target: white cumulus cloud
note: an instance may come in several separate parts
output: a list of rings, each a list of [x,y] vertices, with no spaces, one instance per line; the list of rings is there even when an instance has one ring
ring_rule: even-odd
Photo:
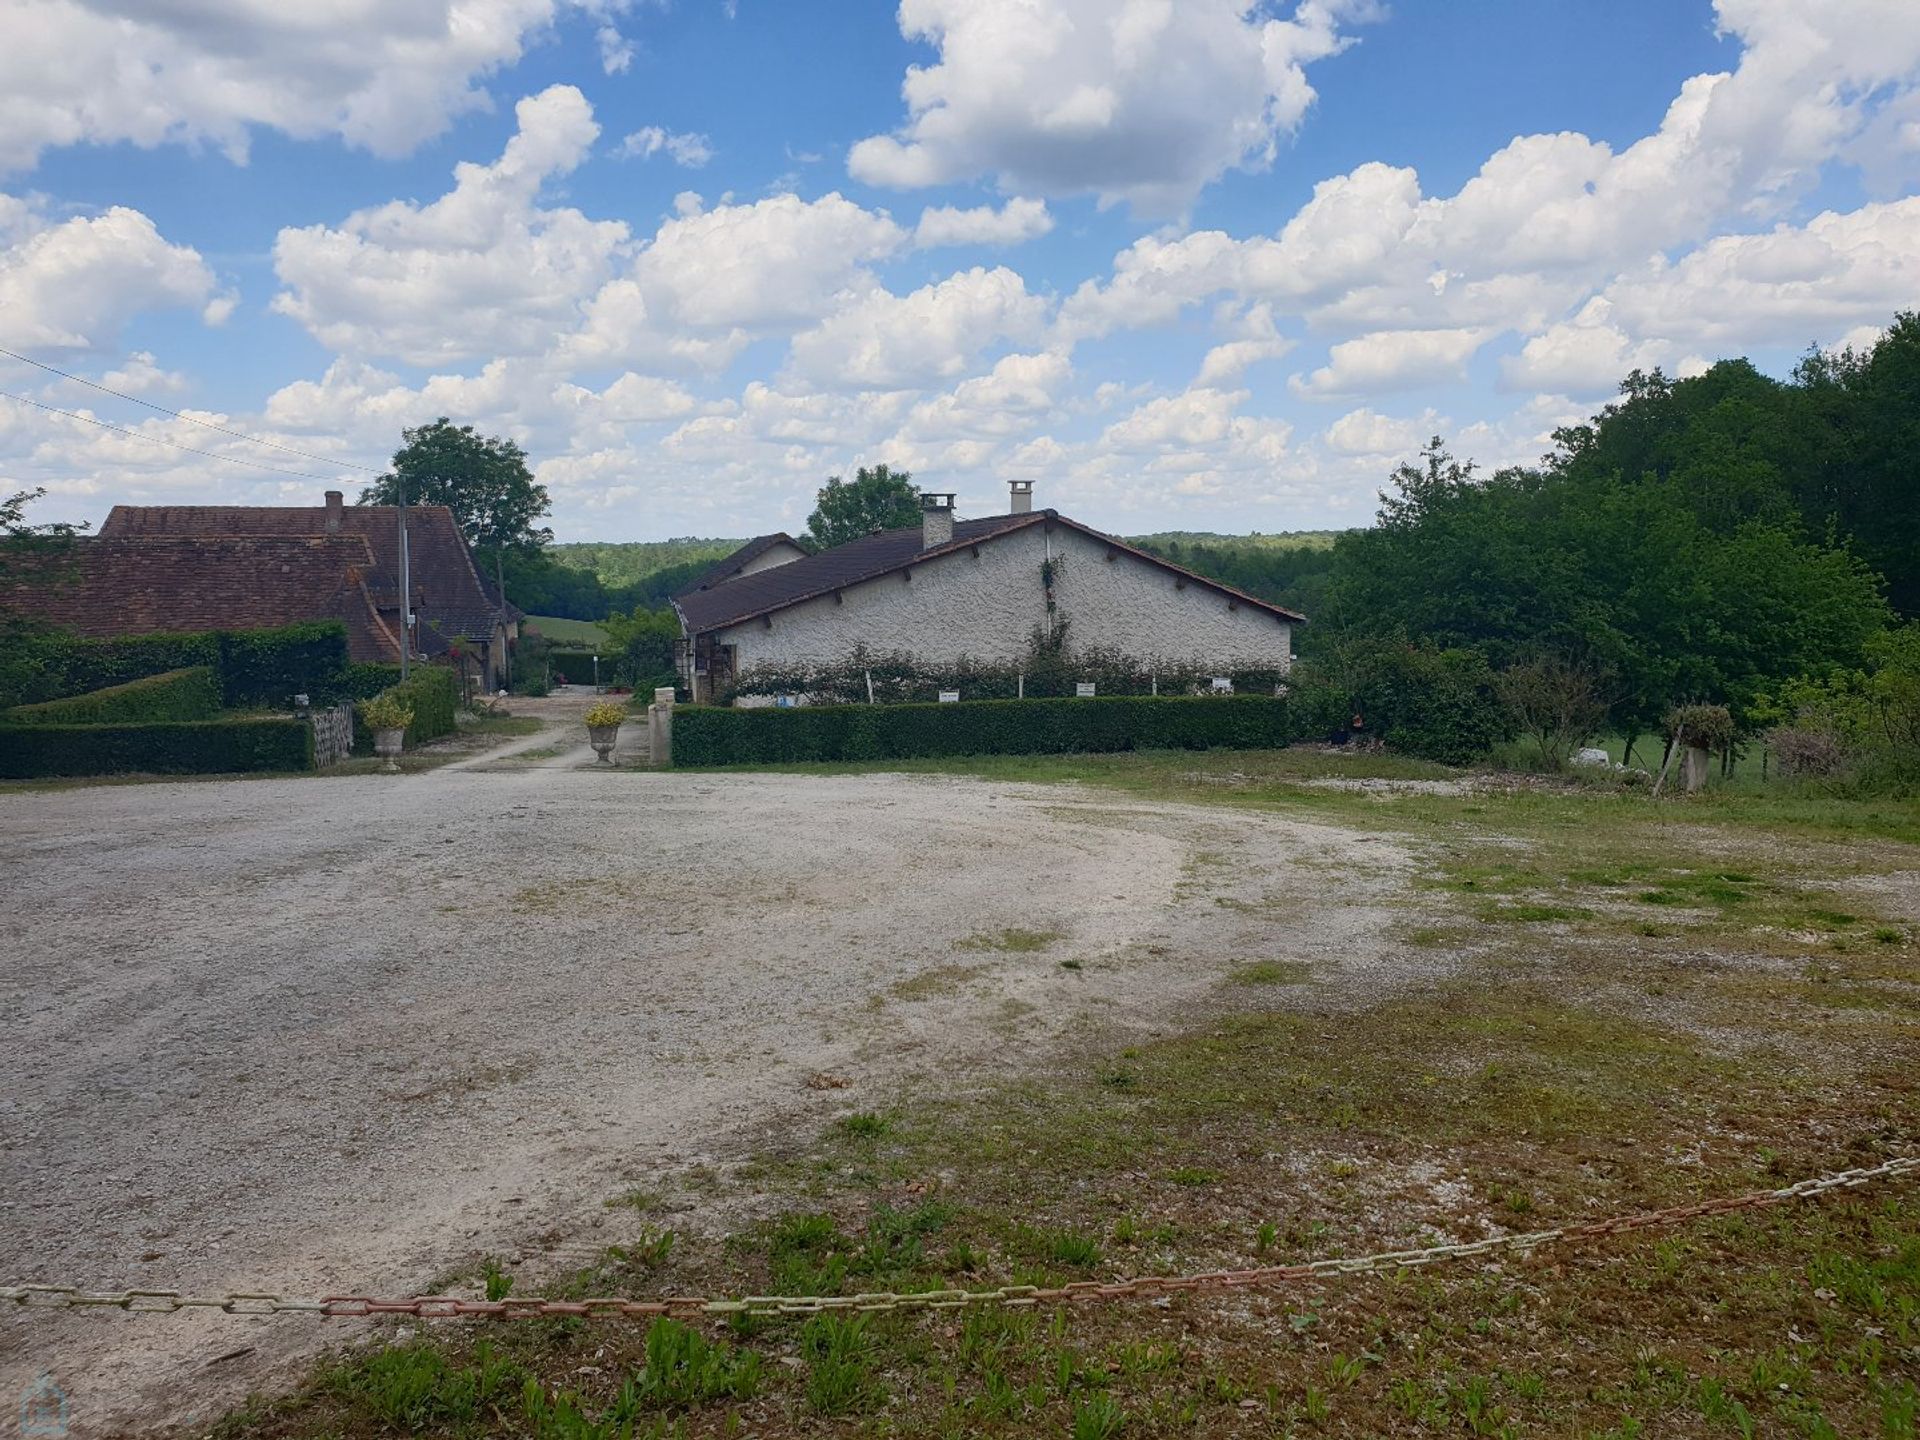
[[[898,133],[864,138],[849,152],[849,172],[866,183],[909,189],[990,175],[1008,190],[1045,195],[1092,194],[1155,214],[1176,213],[1230,167],[1266,165],[1316,97],[1304,69],[1350,44],[1340,25],[1375,13],[1371,0],[1302,0],[1285,20],[1243,0],[902,0],[898,14],[903,35],[938,47],[938,63],[909,69],[902,88],[909,116]]]
[[[699,133],[671,133],[659,126],[648,126],[626,135],[615,153],[624,158],[650,158],[664,151],[675,163],[687,168],[702,168],[713,158],[714,151],[707,136]]]
[[[1049,233],[1055,224],[1043,200],[1014,197],[997,210],[990,206],[965,209],[949,206],[925,209],[915,230],[914,243],[920,249],[965,245],[1012,246]]]
[[[269,127],[301,139],[334,136],[380,155],[400,155],[443,131],[453,117],[490,103],[475,81],[519,59],[531,39],[573,13],[605,19],[627,7],[626,0],[191,0],[0,0],[0,170],[29,168],[46,148],[79,144],[209,142],[243,161],[253,127]]]
[[[98,215],[52,221],[36,203],[0,193],[0,322],[10,349],[85,351],[112,348],[124,326],[135,316],[149,310],[208,306],[216,285],[215,277],[195,248],[165,241],[148,215],[119,205]]]
[[[1037,339],[1046,322],[1047,301],[1026,291],[1022,277],[1006,267],[975,267],[900,297],[879,288],[827,318],[818,328],[796,336],[790,349],[794,373],[820,388],[900,388],[951,379],[964,373],[986,347],[1003,340],[1018,343]]]
[[[577,321],[580,303],[603,281],[629,236],[624,222],[591,220],[574,208],[543,209],[537,202],[543,183],[578,166],[600,132],[580,91],[562,84],[518,102],[518,130],[494,165],[457,165],[453,190],[425,207],[398,201],[356,213],[337,228],[323,225],[281,230],[274,248],[275,270],[284,286],[273,308],[296,319],[328,347],[373,356],[393,356],[423,365],[485,355],[524,355],[547,350],[557,333]]]
[[[1393,391],[1464,378],[1464,366],[1493,333],[1485,329],[1379,331],[1331,346],[1328,365],[1306,375],[1293,377],[1289,384],[1295,393],[1311,398],[1335,398]]]

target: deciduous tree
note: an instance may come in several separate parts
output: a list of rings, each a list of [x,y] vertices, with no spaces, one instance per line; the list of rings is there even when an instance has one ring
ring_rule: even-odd
[[[881,530],[902,528],[920,523],[919,499],[908,472],[894,472],[885,464],[858,468],[852,481],[833,476],[817,494],[817,505],[808,520],[808,537],[817,548],[830,548]]]

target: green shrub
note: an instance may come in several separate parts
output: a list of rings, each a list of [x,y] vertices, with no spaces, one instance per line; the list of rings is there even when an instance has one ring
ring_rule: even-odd
[[[356,701],[370,698],[400,683],[402,678],[401,667],[396,664],[387,664],[352,662],[347,667],[340,691],[336,697],[338,701]]]
[[[14,682],[0,702],[12,706],[86,694],[177,669],[219,665],[219,646],[216,634],[156,634],[108,639],[80,637],[63,632],[38,632],[15,637],[11,643],[22,664],[11,668],[9,678]]]
[[[290,708],[294,694],[307,693],[316,705],[346,698],[349,670],[346,630],[339,621],[320,621],[262,630],[163,634],[91,639],[60,632],[38,633],[15,638],[21,664],[8,666],[14,693],[0,694],[0,705],[16,705],[84,694],[178,669],[211,666],[219,682],[222,706]]]
[[[1288,686],[1304,734],[1318,739],[1348,731],[1355,715],[1363,722],[1356,735],[1377,739],[1396,751],[1456,766],[1470,763],[1513,735],[1513,720],[1497,689],[1496,678],[1481,655],[1465,650],[1439,650],[1398,641],[1369,639],[1350,645],[1323,660],[1296,666]]]
[[[593,653],[550,650],[547,655],[548,672],[554,684],[559,678],[563,675],[568,683],[578,685],[591,685],[595,683],[596,670]],[[598,670],[601,683],[612,683],[614,671],[613,656],[601,655]]]
[[[242,717],[198,721],[128,724],[8,726],[0,730],[0,778],[28,778],[139,773],[229,773],[253,771],[299,771],[313,768],[312,728],[302,719]]]
[[[836,663],[786,666],[758,665],[739,677],[720,698],[725,702],[744,696],[802,695],[818,705],[869,703],[870,699],[883,704],[934,703],[942,691],[958,691],[966,701],[1026,698],[1073,698],[1079,683],[1094,682],[1099,696],[1180,696],[1209,691],[1214,677],[1229,678],[1239,694],[1270,694],[1288,678],[1284,668],[1192,663],[1177,664],[1130,655],[1114,647],[1069,645],[1069,623],[1061,619],[1048,628],[1034,628],[1022,657],[1005,662],[961,656],[930,664],[904,651],[876,652],[857,646]]]
[[[356,716],[365,727],[374,732],[403,730],[413,722],[413,711],[407,707],[390,692],[383,693],[360,703],[356,708]]]
[[[1082,753],[1153,749],[1278,748],[1296,739],[1288,700],[1267,696],[1232,697],[1115,697],[940,704],[736,709],[685,706],[674,713],[674,762],[684,765],[769,764],[815,761],[910,759],[960,755]]]
[[[266,630],[216,632],[219,648],[218,671],[226,707],[264,706],[281,709],[289,707],[295,694],[306,693],[315,704],[341,699],[348,675],[348,648],[345,628],[339,621],[314,621]]]
[[[411,721],[407,724],[404,746],[410,748],[454,733],[459,699],[459,679],[455,671],[443,666],[417,666],[407,682],[390,686],[373,699],[392,701],[399,709],[411,712]],[[372,754],[372,732],[356,707],[354,726],[354,750],[356,754]]]
[[[213,670],[206,665],[175,670],[73,697],[25,706],[0,714],[0,722],[11,724],[56,725],[84,725],[129,722],[188,721],[214,718],[220,708],[220,692]]]

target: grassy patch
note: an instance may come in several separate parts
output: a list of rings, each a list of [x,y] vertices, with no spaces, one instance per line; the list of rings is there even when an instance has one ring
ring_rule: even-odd
[[[979,933],[956,942],[956,948],[969,951],[987,951],[1009,953],[1037,953],[1045,950],[1062,938],[1062,932],[1010,927],[996,931]]]

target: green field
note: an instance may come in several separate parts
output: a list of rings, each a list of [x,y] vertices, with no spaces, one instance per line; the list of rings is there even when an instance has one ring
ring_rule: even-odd
[[[608,643],[607,633],[601,626],[592,622],[551,616],[528,616],[526,623],[557,645],[603,647]]]
[[[1310,531],[1239,534],[1206,532],[1169,531],[1125,537],[1129,543],[1155,549],[1169,545],[1235,548],[1245,550],[1331,549],[1341,531]]]
[[[595,573],[607,586],[633,585],[662,570],[691,565],[709,565],[727,556],[746,543],[744,539],[688,538],[651,542],[590,542],[552,545],[544,553],[561,564]]]

